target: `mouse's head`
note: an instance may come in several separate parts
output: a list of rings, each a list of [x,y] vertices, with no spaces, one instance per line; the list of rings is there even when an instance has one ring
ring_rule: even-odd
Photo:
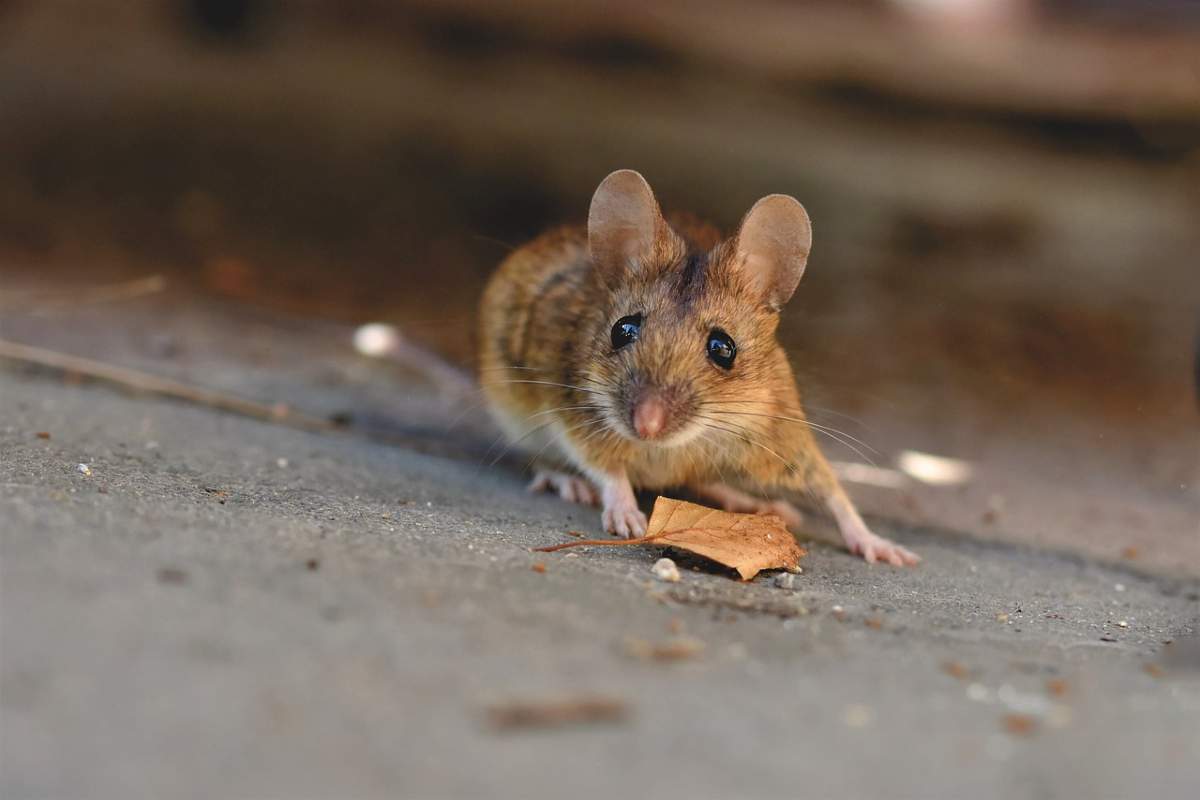
[[[736,235],[707,250],[689,243],[664,220],[650,186],[638,172],[623,170],[610,174],[595,192],[589,213],[588,239],[591,258],[606,298],[593,329],[584,332],[591,355],[586,377],[599,392],[609,426],[627,439],[675,447],[723,426],[721,411],[760,392],[780,363],[775,334],[780,309],[792,295],[804,271],[811,244],[811,228],[805,209],[789,195],[772,195],[759,200],[745,216]]]

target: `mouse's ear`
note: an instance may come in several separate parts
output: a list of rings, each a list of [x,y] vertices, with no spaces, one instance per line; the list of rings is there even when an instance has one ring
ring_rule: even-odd
[[[643,267],[653,259],[657,243],[668,229],[650,186],[640,173],[627,169],[613,172],[603,180],[593,195],[588,218],[588,240],[592,260],[610,284],[627,273]]]
[[[760,199],[745,216],[736,237],[733,269],[741,272],[766,305],[775,309],[781,308],[793,294],[803,274],[811,248],[811,224],[805,209],[797,200],[788,195],[774,194]]]

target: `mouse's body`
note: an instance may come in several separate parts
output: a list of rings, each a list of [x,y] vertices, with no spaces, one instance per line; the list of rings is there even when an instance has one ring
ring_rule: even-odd
[[[850,549],[872,561],[882,559],[898,565],[917,561],[909,551],[872,534],[861,520],[814,441],[787,358],[775,339],[779,310],[793,292],[806,264],[811,238],[807,215],[795,199],[777,194],[759,201],[744,220],[736,237],[722,242],[713,229],[684,219],[666,223],[645,180],[633,171],[619,171],[606,178],[594,195],[587,227],[555,229],[511,253],[492,278],[482,299],[480,381],[491,410],[515,445],[532,454],[538,471],[531,488],[556,490],[567,500],[602,505],[605,529],[623,536],[643,536],[646,524],[632,490],[685,487],[734,511],[773,510],[795,527],[802,517],[785,501],[764,499],[801,491],[811,494],[831,511]]]

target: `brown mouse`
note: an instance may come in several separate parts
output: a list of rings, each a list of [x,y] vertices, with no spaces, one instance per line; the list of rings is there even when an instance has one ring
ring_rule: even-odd
[[[638,507],[633,490],[684,487],[733,511],[775,511],[795,529],[802,515],[782,495],[808,492],[832,514],[849,549],[868,560],[908,566],[920,560],[914,553],[869,531],[814,441],[789,363],[775,336],[780,311],[800,282],[811,249],[811,226],[805,209],[793,197],[776,194],[760,199],[743,219],[735,236],[722,241],[713,229],[686,218],[665,220],[648,182],[636,171],[620,170],[607,176],[593,195],[587,225],[553,230],[511,253],[488,282],[481,304],[481,384],[491,410],[515,445],[531,453],[537,471],[531,490],[555,489],[567,501],[601,505],[606,530],[628,538],[644,535],[647,520]]]

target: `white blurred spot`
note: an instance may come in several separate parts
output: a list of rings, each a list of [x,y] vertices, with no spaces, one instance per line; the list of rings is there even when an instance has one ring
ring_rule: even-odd
[[[896,489],[903,488],[908,482],[908,478],[897,470],[852,462],[832,462],[835,471],[842,480],[853,483],[875,486],[883,488]]]
[[[906,449],[899,455],[897,464],[900,470],[915,479],[927,484],[941,486],[959,485],[968,482],[972,475],[972,467],[967,461],[934,455]]]
[[[396,349],[400,340],[400,334],[394,326],[384,323],[368,323],[357,328],[353,336],[353,343],[355,348],[360,354],[371,357],[381,357]]]

